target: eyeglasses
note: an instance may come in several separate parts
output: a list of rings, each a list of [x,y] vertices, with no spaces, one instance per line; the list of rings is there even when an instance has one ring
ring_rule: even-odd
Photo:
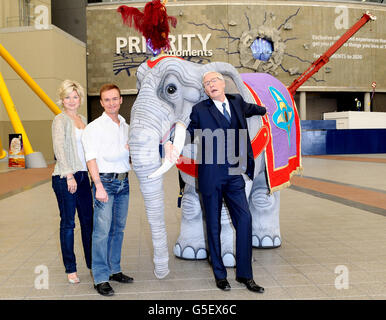
[[[206,81],[203,83],[204,87],[206,87],[210,85],[211,83],[215,83],[220,79],[216,77],[217,78],[214,78],[208,81]]]

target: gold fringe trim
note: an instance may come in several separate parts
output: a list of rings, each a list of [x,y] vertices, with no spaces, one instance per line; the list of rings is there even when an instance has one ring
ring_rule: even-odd
[[[273,188],[270,188],[270,195],[277,191],[283,190],[291,185],[290,179],[291,179],[293,175],[298,175],[302,176],[303,174],[303,168],[304,167],[300,166],[298,168],[290,173],[290,177],[289,181],[286,182],[280,185]]]

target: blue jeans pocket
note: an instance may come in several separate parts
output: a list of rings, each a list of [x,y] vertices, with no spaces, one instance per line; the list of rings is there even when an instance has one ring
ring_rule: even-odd
[[[96,199],[94,201],[94,207],[96,208],[103,209],[105,207],[105,203],[100,201]]]

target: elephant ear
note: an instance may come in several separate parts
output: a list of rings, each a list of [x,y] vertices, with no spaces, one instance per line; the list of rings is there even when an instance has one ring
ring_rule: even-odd
[[[240,94],[240,90],[237,88],[236,84],[232,78],[226,75],[227,76],[224,76],[226,86],[225,87],[225,92],[228,94]]]
[[[136,72],[136,86],[138,91],[140,90],[141,86],[141,84],[145,76],[145,75],[150,69],[146,62],[144,63],[142,63],[138,68]]]

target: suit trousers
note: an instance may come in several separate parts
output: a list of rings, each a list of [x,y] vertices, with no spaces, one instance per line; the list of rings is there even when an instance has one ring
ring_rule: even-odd
[[[245,181],[241,175],[224,175],[212,194],[201,194],[201,197],[205,213],[209,254],[211,259],[214,275],[216,279],[223,279],[227,277],[227,272],[222,260],[220,235],[221,229],[221,211],[223,199],[228,208],[233,225],[236,231],[236,277],[252,278],[252,218],[249,209],[249,207],[245,192]]]

